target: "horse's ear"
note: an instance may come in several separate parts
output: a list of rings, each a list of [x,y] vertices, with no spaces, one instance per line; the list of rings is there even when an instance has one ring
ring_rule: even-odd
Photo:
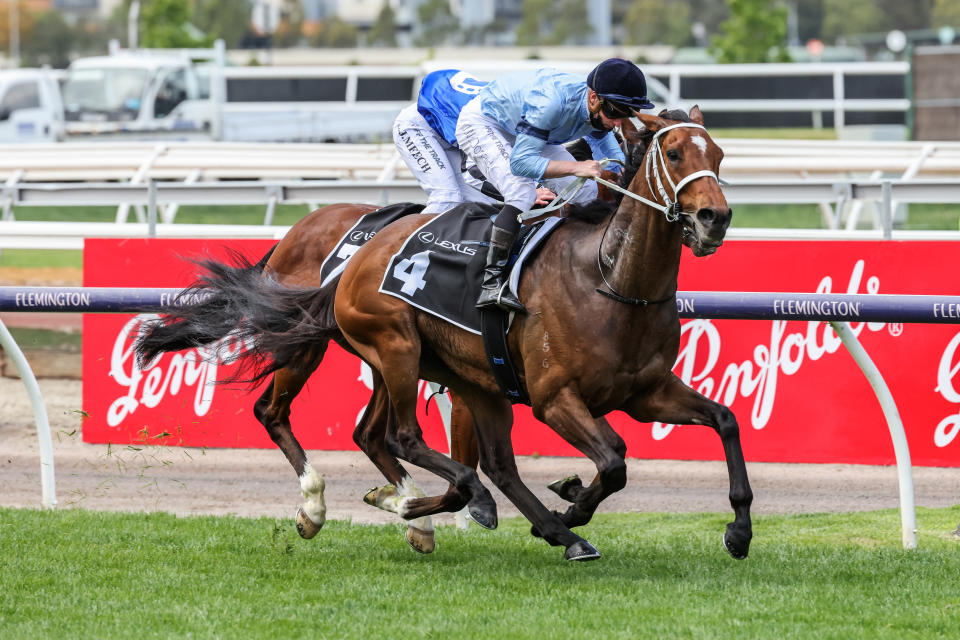
[[[656,131],[669,125],[669,122],[659,117],[634,111],[634,115],[644,126],[644,128],[650,131]]]
[[[692,122],[703,127],[704,123],[703,115],[698,105],[694,105],[689,112],[689,116]]]
[[[620,129],[621,134],[628,143],[635,145],[641,143],[641,134],[637,128],[630,119],[622,119]]]

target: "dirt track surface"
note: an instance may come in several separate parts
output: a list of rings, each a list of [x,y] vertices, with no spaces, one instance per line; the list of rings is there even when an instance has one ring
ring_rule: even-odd
[[[92,445],[80,441],[81,382],[72,380],[40,380],[53,435],[58,508],[79,507],[96,510],[135,511],[166,511],[178,514],[235,514],[243,516],[292,517],[300,498],[298,480],[279,450],[194,449]],[[754,513],[807,513],[895,508],[899,506],[897,473],[894,467],[747,463],[755,498]],[[628,460],[628,487],[603,502],[601,512],[730,512],[726,471],[724,462],[699,462]],[[32,411],[21,381],[0,377],[0,506],[39,507],[41,502],[39,447]],[[395,516],[364,504],[360,499],[367,490],[385,481],[359,452],[307,452],[327,483],[328,518],[376,523],[397,521]],[[544,488],[549,482],[576,472],[587,481],[595,474],[590,462],[581,458],[519,458],[520,474],[535,493],[551,508],[560,508],[563,502]],[[917,506],[944,507],[960,503],[960,469],[914,468],[914,477]],[[428,493],[440,493],[446,484],[425,471],[411,468],[414,477]],[[495,489],[500,517],[517,515],[516,509]],[[453,522],[453,516],[444,514],[438,522]],[[493,490],[493,484],[482,475],[483,482]]]

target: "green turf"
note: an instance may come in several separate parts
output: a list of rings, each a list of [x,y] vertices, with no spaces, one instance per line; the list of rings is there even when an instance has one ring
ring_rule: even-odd
[[[7,249],[0,251],[0,267],[31,268],[48,267],[61,268],[65,267],[82,268],[82,250]]]
[[[824,128],[818,129],[806,128],[727,128],[710,127],[710,134],[713,139],[734,138],[782,139],[837,140],[836,130],[832,128]]]
[[[47,329],[21,328],[16,327],[8,329],[21,349],[45,349],[75,351],[79,352],[81,348],[82,337],[79,332],[72,333]]]
[[[262,205],[225,205],[223,206],[184,206],[179,208],[175,218],[175,222],[189,224],[222,224],[253,225],[264,224],[266,207]],[[14,207],[15,219],[21,221],[56,221],[115,222],[117,207],[72,206],[74,207]],[[291,225],[311,211],[306,205],[278,205],[275,210],[273,224],[280,225]],[[127,221],[137,221],[135,214],[131,209]]]
[[[733,228],[790,228],[807,229],[826,228],[819,207],[812,205],[739,205],[734,207]],[[203,224],[263,224],[265,207],[252,205],[221,207],[183,207],[177,214],[177,222]],[[915,204],[910,206],[906,219],[895,224],[895,228],[917,230],[956,230],[960,219],[960,205]],[[82,251],[52,250],[5,250],[0,253],[0,267],[69,267],[82,268]],[[92,207],[50,208],[42,207],[26,207],[15,210],[18,220],[59,221],[64,220],[113,221],[115,214],[115,208]],[[292,225],[309,212],[306,206],[282,205],[277,207],[273,224]],[[869,215],[861,215],[861,227],[870,227],[872,223]]]
[[[960,519],[960,506],[945,510],[918,509],[920,548],[911,552],[900,548],[899,512],[757,517],[750,558],[733,561],[719,545],[727,515],[620,514],[599,516],[581,532],[605,554],[602,560],[580,565],[562,561],[562,551],[530,537],[525,520],[506,520],[497,531],[438,529],[436,554],[421,557],[405,546],[400,525],[366,526],[330,521],[314,541],[300,540],[290,520],[97,513],[76,509],[56,512],[0,509],[0,638],[96,638],[213,637],[236,638],[818,638],[955,638],[960,627],[960,542],[950,534]]]

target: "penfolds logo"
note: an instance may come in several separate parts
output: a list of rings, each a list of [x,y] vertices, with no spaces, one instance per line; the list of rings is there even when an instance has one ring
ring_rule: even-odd
[[[160,355],[141,369],[137,364],[133,348],[133,338],[140,330],[144,323],[156,319],[157,315],[141,314],[128,321],[123,327],[115,340],[111,354],[109,375],[125,392],[110,403],[107,414],[107,424],[112,427],[118,426],[142,405],[149,408],[157,407],[167,395],[174,396],[189,390],[193,392],[193,409],[196,416],[204,416],[212,405],[216,386],[218,364],[231,364],[248,345],[229,336],[209,347],[200,347],[168,356]]]
[[[815,361],[827,354],[833,354],[841,348],[842,343],[828,323],[807,322],[805,331],[787,333],[787,321],[773,321],[765,343],[757,344],[753,350],[751,359],[729,364],[721,371],[716,367],[720,359],[722,341],[719,332],[710,320],[694,320],[684,323],[681,330],[686,339],[673,370],[685,382],[704,395],[724,405],[729,405],[739,398],[751,398],[753,402],[750,415],[750,424],[755,429],[764,429],[773,414],[779,383],[782,377],[795,375],[807,361]],[[859,293],[864,276],[864,260],[859,260],[855,265],[846,288],[846,294]],[[886,328],[886,323],[863,322],[850,324],[853,333],[858,336],[864,329],[875,332]],[[652,423],[652,437],[658,441],[668,436],[675,424]],[[867,294],[879,293],[879,279],[873,275],[863,284]],[[833,280],[828,276],[822,279],[816,293],[832,293]],[[888,329],[891,335],[899,335],[899,330],[892,326]]]
[[[956,385],[960,368],[960,333],[958,333],[950,341],[942,354],[937,371],[937,385],[935,389],[946,401],[960,406],[960,393]],[[960,431],[960,412],[943,418],[937,426],[934,433],[934,443],[939,447],[945,447],[952,443]]]

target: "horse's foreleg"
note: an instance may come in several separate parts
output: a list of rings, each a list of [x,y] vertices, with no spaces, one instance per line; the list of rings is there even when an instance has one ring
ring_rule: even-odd
[[[588,457],[597,466],[597,475],[588,487],[574,486],[571,478],[553,485],[558,494],[571,500],[572,504],[562,516],[563,522],[569,527],[581,526],[589,522],[601,501],[626,485],[626,445],[620,436],[614,431],[605,418],[593,418],[580,397],[568,387],[558,393],[541,409],[537,407],[538,416],[564,439]]]
[[[633,418],[642,422],[657,421],[672,424],[705,425],[713,428],[720,436],[725,455],[730,485],[729,499],[735,514],[735,521],[728,524],[723,541],[727,550],[734,558],[741,559],[747,556],[752,536],[750,509],[753,496],[748,479],[740,438],[739,427],[735,417],[728,408],[705,397],[691,388],[671,373],[665,383],[654,392],[633,399],[624,409]]]
[[[387,449],[385,441],[387,431],[395,421],[385,383],[379,373],[373,369],[373,390],[371,398],[354,432],[354,441],[391,484],[373,489],[364,496],[364,502],[392,512],[399,512],[404,502],[416,499],[424,495],[413,479],[394,456]],[[413,549],[422,553],[430,553],[435,549],[434,528],[431,518],[426,516],[413,518],[408,524],[406,539]]]
[[[600,557],[599,552],[585,540],[571,531],[564,523],[558,514],[547,509],[542,503],[526,486],[520,478],[510,435],[513,422],[513,412],[509,402],[498,395],[477,390],[470,395],[464,395],[464,399],[468,402],[474,417],[480,454],[480,466],[485,473],[542,535],[545,540],[552,545],[565,547],[565,558],[572,561],[592,560]]]
[[[326,509],[323,495],[325,487],[325,481],[309,462],[303,449],[293,434],[290,423],[290,405],[322,358],[323,351],[316,357],[308,362],[309,366],[297,370],[283,369],[277,371],[268,387],[255,404],[254,409],[255,416],[264,426],[271,438],[284,454],[299,477],[301,492],[306,501],[297,509],[296,522],[298,533],[305,539],[313,538],[325,522]]]

